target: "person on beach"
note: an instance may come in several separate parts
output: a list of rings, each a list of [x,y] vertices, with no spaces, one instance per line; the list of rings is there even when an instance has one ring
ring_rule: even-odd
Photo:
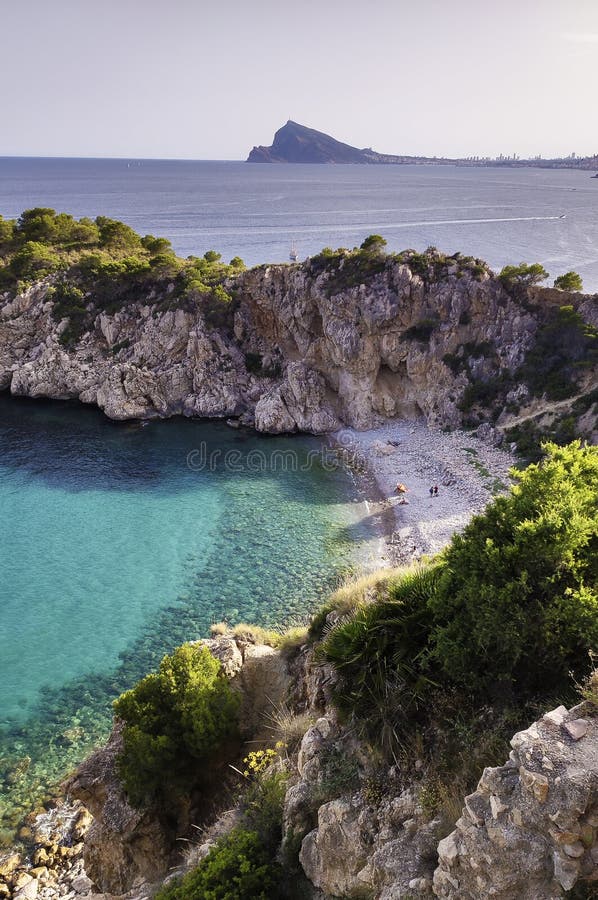
[[[397,483],[395,491],[400,494],[403,494],[408,492],[408,488],[402,483]]]
[[[431,497],[434,496],[434,487],[431,486],[429,489],[429,493]]]
[[[433,489],[434,495],[434,496],[438,496],[438,487],[436,484]]]

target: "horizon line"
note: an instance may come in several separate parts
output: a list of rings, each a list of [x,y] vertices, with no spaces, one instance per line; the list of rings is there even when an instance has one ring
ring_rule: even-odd
[[[227,163],[248,162],[247,158],[210,158],[163,156],[135,156],[85,155],[39,154],[0,154],[0,161],[17,159],[62,160],[72,160],[142,162],[160,161],[169,162],[210,162]],[[420,154],[403,153],[399,154],[390,154],[379,151],[373,151],[382,156],[393,156],[423,160],[427,160],[433,163],[437,160],[452,162],[489,163],[541,163],[559,161],[567,161],[576,162],[598,158],[598,153],[592,154],[570,156],[523,156],[519,157],[503,156],[486,156],[475,154],[454,157],[440,155],[428,156]],[[309,163],[297,163],[283,161],[269,164],[282,165],[304,165],[313,166],[319,164]],[[369,165],[362,163],[335,163],[335,165]],[[405,163],[397,163],[392,165],[405,165]],[[331,163],[318,163],[323,166]]]

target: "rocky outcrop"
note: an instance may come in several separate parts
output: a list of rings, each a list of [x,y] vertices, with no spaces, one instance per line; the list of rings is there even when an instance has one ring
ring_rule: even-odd
[[[427,284],[406,265],[391,263],[376,277],[352,286],[349,274],[344,285],[343,265],[336,274],[327,270],[315,276],[309,267],[261,267],[244,274],[241,285],[243,302],[236,320],[236,336],[244,342],[278,349],[282,357],[290,361],[288,378],[257,403],[255,423],[269,431],[278,415],[284,423],[294,420],[301,430],[330,430],[335,420],[362,429],[383,418],[424,416],[431,423],[456,426],[462,419],[457,403],[468,380],[464,374],[454,375],[443,360],[466,342],[474,355],[476,346],[491,343],[498,361],[493,364],[513,371],[521,362],[537,325],[532,314],[514,301],[496,280],[486,277],[481,281],[452,274],[444,281]],[[477,374],[490,370],[490,362],[477,358]],[[306,372],[317,373],[318,383],[307,382]],[[315,408],[320,416],[314,422]]]
[[[454,261],[434,276],[434,256],[425,277],[398,258],[359,259],[349,255],[332,265],[316,260],[297,266],[263,266],[240,274],[230,288],[235,292],[236,311],[232,328],[212,327],[201,304],[176,309],[150,291],[115,313],[102,312],[89,319],[89,329],[73,344],[65,336],[68,320],[55,321],[49,290],[51,279],[37,284],[15,298],[6,297],[0,307],[0,386],[16,395],[78,400],[98,405],[112,419],[150,418],[171,416],[236,417],[264,432],[333,432],[344,424],[362,429],[387,418],[423,416],[432,425],[457,427],[463,421],[460,402],[471,379],[492,381],[518,369],[548,308],[557,304],[574,303],[588,322],[597,316],[595,299],[556,291],[507,292],[497,278]],[[510,405],[525,403],[525,391],[507,398]]]
[[[595,707],[587,702],[568,711],[562,706],[545,715],[528,729],[515,735],[511,742],[513,749],[505,766],[485,770],[475,793],[465,799],[465,807],[455,830],[439,844],[439,865],[434,877],[434,894],[444,900],[478,900],[483,897],[498,900],[558,900],[579,881],[598,881],[598,715]]]
[[[117,724],[108,744],[87,759],[66,786],[69,794],[81,800],[94,819],[86,837],[84,853],[85,871],[96,886],[105,891],[117,894],[126,892],[138,882],[156,881],[166,873],[171,858],[173,843],[172,830],[163,823],[153,810],[137,810],[128,803],[116,771],[117,756],[122,751],[122,728]]]
[[[214,773],[214,796],[192,799],[175,804],[167,810],[133,808],[128,801],[117,773],[117,758],[122,749],[122,726],[117,722],[107,746],[88,757],[65,786],[69,795],[81,801],[94,817],[86,837],[83,858],[86,873],[97,889],[120,895],[143,884],[160,881],[177,858],[176,841],[193,824],[203,821],[205,815],[202,800],[212,808],[217,806],[216,795],[223,782],[221,775]],[[242,737],[258,747],[261,739],[269,740],[272,712],[282,705],[289,686],[289,677],[284,660],[272,647],[229,635],[201,641],[220,662],[232,685],[241,695],[240,725]],[[234,759],[222,759],[223,767]]]
[[[476,791],[466,798],[462,815],[447,838],[446,818],[431,815],[421,790],[427,779],[419,763],[415,763],[415,777],[397,764],[385,768],[372,759],[371,748],[359,741],[354,728],[339,721],[330,702],[331,673],[306,645],[295,655],[290,672],[281,652],[253,641],[250,635],[228,635],[205,642],[242,694],[245,736],[255,742],[261,734],[270,746],[272,714],[289,702],[308,726],[296,750],[289,744],[285,764],[290,776],[283,809],[283,852],[298,853],[300,864],[318,900],[371,897],[380,900],[411,898],[450,900],[556,900],[580,882],[598,881],[598,707],[588,701],[570,710],[560,706],[512,738],[510,759],[504,766],[484,770]],[[183,860],[172,852],[178,831],[168,831],[155,815],[130,808],[115,775],[115,757],[121,743],[118,726],[108,746],[82,765],[69,786],[95,816],[86,836],[82,861],[79,844],[71,851],[57,852],[53,842],[47,852],[67,860],[64,877],[57,886],[45,889],[44,899],[81,896],[90,884],[116,899],[150,897],[167,872],[179,876],[198,864],[217,841],[239,822],[239,809],[228,809],[214,820],[207,817],[200,842],[193,841]],[[40,838],[37,870],[24,871],[18,855],[0,859],[0,875],[18,890],[42,878],[47,840]],[[78,805],[73,812],[75,840],[90,823]]]
[[[407,895],[430,897],[438,836],[439,820],[427,820],[418,801],[418,790],[413,787],[400,789],[397,770],[392,769],[384,779],[384,787],[371,776],[367,751],[329,715],[319,719],[304,735],[297,759],[298,779],[288,791],[285,802],[284,827],[287,841],[301,839],[300,862],[310,882],[327,897],[357,898],[371,896],[387,900]]]
[[[253,163],[319,163],[348,164],[390,164],[413,163],[423,159],[419,157],[399,156],[380,153],[369,148],[360,149],[339,141],[327,134],[289,120],[286,124],[276,131],[272,146],[254,146],[249,154],[247,161]]]

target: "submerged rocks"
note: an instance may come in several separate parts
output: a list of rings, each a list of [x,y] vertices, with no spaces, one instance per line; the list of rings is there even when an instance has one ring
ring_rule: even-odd
[[[92,818],[80,802],[64,800],[42,813],[29,815],[28,824],[21,829],[21,838],[27,841],[27,848],[22,854],[14,852],[0,856],[0,897],[15,900],[54,900],[60,896],[70,900],[77,895],[79,887],[85,886],[83,893],[88,893],[92,882],[84,875],[82,855],[84,840]]]

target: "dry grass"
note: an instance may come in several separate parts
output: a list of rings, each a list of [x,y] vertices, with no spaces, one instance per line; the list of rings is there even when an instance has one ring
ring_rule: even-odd
[[[388,586],[400,578],[408,571],[410,567],[397,567],[380,569],[353,579],[348,579],[330,596],[330,604],[341,613],[349,612],[362,603],[381,598],[386,594]]]
[[[321,639],[326,630],[326,618],[330,613],[335,612],[339,618],[349,617],[358,607],[376,600],[384,599],[388,594],[389,588],[407,574],[413,567],[384,568],[358,577],[347,578],[343,584],[332,593],[329,599],[314,615],[310,624],[308,634],[312,641]]]
[[[239,623],[232,627],[232,633],[235,638],[256,644],[265,644],[276,648],[279,644],[281,635],[278,631],[264,628],[260,626],[246,623]]]
[[[314,724],[315,718],[307,713],[293,713],[288,707],[284,706],[275,707],[268,716],[268,723],[266,727],[271,731],[275,743],[281,742],[285,746],[287,754],[291,754],[298,746],[307,730]]]
[[[264,644],[279,650],[287,656],[293,655],[307,641],[307,626],[303,625],[289,627],[285,630],[267,629],[257,625],[245,623],[239,623],[234,626],[229,626],[225,621],[211,624],[210,633],[212,637],[230,635],[242,641],[257,644]]]
[[[598,706],[598,669],[594,669],[587,678],[581,687],[580,691],[582,698]],[[592,659],[593,664],[595,664],[596,660]]]

